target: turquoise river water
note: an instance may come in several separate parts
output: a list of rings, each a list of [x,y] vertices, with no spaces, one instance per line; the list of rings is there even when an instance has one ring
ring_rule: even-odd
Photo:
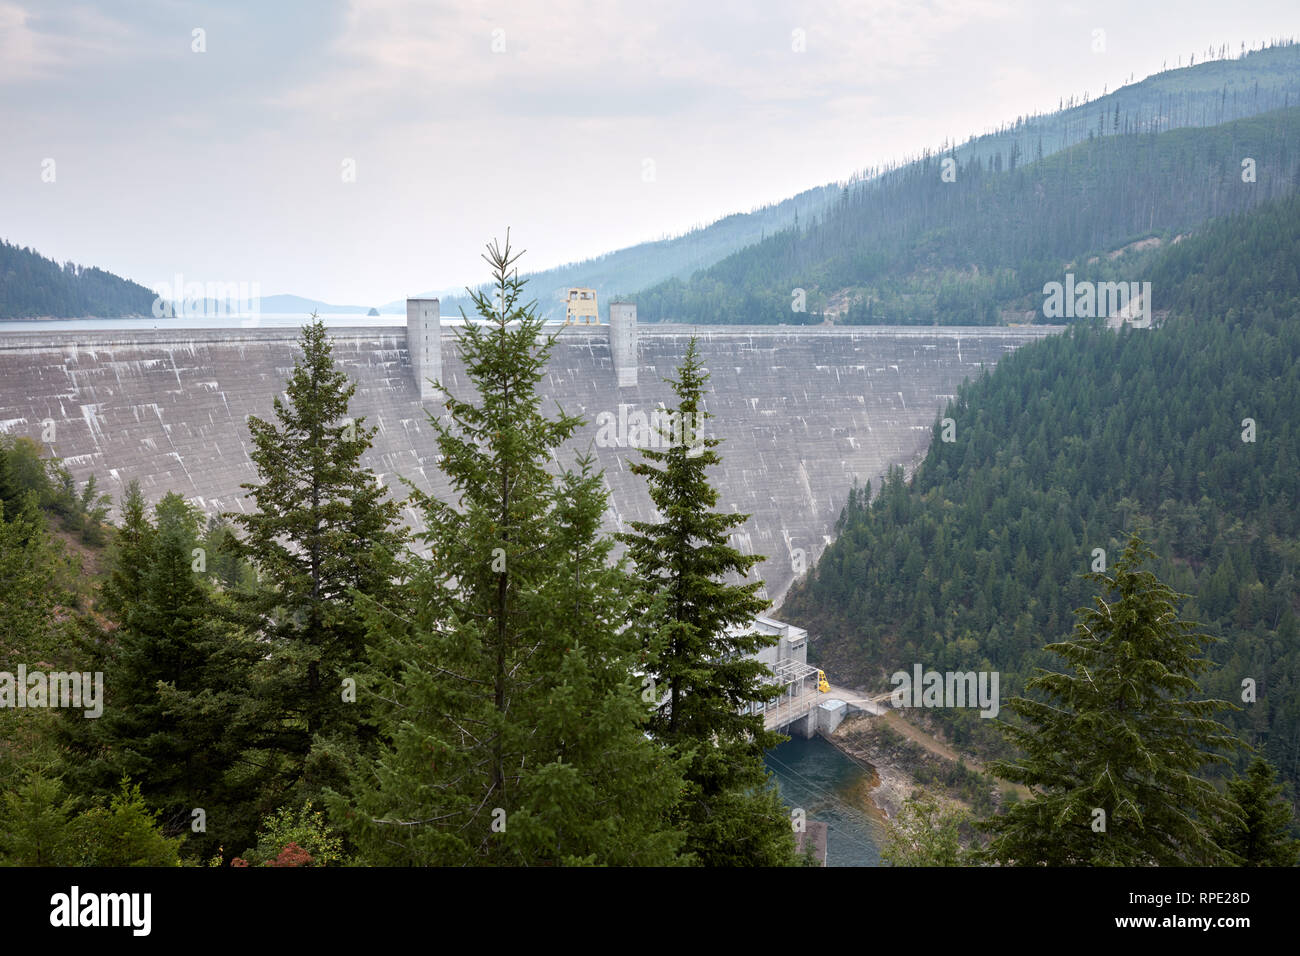
[[[870,792],[874,782],[869,772],[822,738],[809,739],[793,739],[767,752],[766,765],[775,777],[783,800],[788,806],[805,810],[808,820],[828,823],[827,866],[880,866],[880,847],[884,839],[884,822],[879,811],[870,800]]]

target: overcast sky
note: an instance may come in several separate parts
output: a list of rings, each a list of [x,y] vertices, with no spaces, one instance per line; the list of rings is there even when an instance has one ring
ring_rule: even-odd
[[[181,272],[188,282],[257,281],[263,294],[290,292],[341,304],[369,305],[485,279],[482,245],[509,226],[532,271],[691,228],[994,126],[1019,114],[1054,109],[1062,95],[1103,92],[1215,47],[1300,35],[1300,4],[1295,1],[1053,3],[1030,0],[810,0],[798,3],[716,0],[591,3],[574,0],[430,3],[413,0],[62,3],[55,0],[0,0],[0,237],[57,258],[103,267],[153,287]],[[1104,52],[1094,51],[1094,30],[1104,30]]]

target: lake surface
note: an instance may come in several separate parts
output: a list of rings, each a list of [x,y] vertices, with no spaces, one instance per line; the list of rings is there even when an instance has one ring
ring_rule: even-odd
[[[22,331],[41,332],[53,330],[128,330],[148,329],[171,330],[197,329],[282,328],[301,327],[309,321],[310,315],[299,313],[262,313],[255,317],[242,317],[235,315],[223,315],[162,319],[150,317],[113,319],[95,318],[62,319],[42,321],[0,320],[0,331]],[[320,314],[320,318],[326,326],[361,327],[406,327],[406,316],[396,314],[372,316],[352,314]]]
[[[880,812],[869,799],[872,781],[867,771],[821,737],[808,740],[792,739],[768,752],[765,759],[768,769],[774,774],[783,800],[789,807],[805,809],[808,820],[828,823],[827,866],[880,866],[880,847],[884,841],[885,827]]]

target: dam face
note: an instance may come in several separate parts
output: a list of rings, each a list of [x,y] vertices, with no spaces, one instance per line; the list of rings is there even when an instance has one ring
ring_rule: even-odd
[[[891,465],[912,463],[926,449],[934,420],[962,381],[1021,345],[1056,332],[1060,328],[633,326],[631,345],[621,331],[612,351],[608,327],[566,327],[559,333],[541,389],[544,412],[562,409],[586,418],[562,463],[571,465],[573,453],[592,449],[610,492],[606,529],[626,531],[628,521],[656,519],[644,482],[627,468],[643,456],[612,428],[600,429],[596,421],[629,421],[676,401],[669,384],[693,335],[710,376],[705,434],[721,439],[722,464],[710,472],[722,509],[752,516],[733,537],[734,546],[767,559],[756,568],[775,602],[824,549],[852,482],[874,481]],[[175,490],[210,514],[251,508],[239,485],[259,481],[249,453],[248,415],[273,420],[273,398],[281,395],[298,354],[296,329],[200,330],[0,333],[0,430],[33,438],[62,460],[79,482],[94,473],[102,490],[118,498],[133,478],[152,502]],[[399,501],[407,496],[399,477],[441,497],[449,494],[426,415],[442,411],[436,402],[422,401],[405,330],[330,328],[336,360],[357,385],[349,411],[379,429],[365,461]],[[453,328],[443,328],[437,345],[444,383],[459,399],[474,400]],[[421,529],[417,513],[405,507],[406,520]]]

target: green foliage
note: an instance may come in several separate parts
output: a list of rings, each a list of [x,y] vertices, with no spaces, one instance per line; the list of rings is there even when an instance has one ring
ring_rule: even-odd
[[[37,772],[32,774],[4,793],[0,814],[0,864],[12,866],[179,866],[181,838],[169,839],[160,831],[155,813],[147,807],[138,788],[123,778],[116,793],[103,804],[94,805],[78,814],[74,799],[67,798],[60,779]]]
[[[1163,252],[1149,267],[1174,311],[1161,329],[1116,332],[1079,327],[1004,357],[995,370],[964,386],[942,416],[954,419],[955,442],[940,441],[940,427],[911,483],[895,471],[873,499],[871,487],[851,490],[836,536],[804,584],[793,587],[782,609],[786,618],[823,636],[813,650],[836,678],[888,690],[888,674],[917,662],[940,671],[998,670],[1004,696],[1021,693],[1032,668],[1053,663],[1041,646],[1072,628],[1071,610],[1091,600],[1085,572],[1099,547],[1112,557],[1123,547],[1123,530],[1140,528],[1159,559],[1153,570],[1172,586],[1193,596],[1186,611],[1225,640],[1209,651],[1219,668],[1200,680],[1207,695],[1240,701],[1244,678],[1257,682],[1260,700],[1224,718],[1294,785],[1300,758],[1300,587],[1297,582],[1300,485],[1300,297],[1300,200],[1294,197],[1221,222]],[[935,711],[951,741],[987,753],[1011,755],[989,722],[970,710]],[[1242,420],[1249,417],[1259,425],[1255,443],[1242,442]]]
[[[127,615],[141,600],[144,588],[143,580],[147,571],[152,547],[153,527],[148,516],[148,507],[137,481],[132,479],[119,505],[120,521],[107,553],[108,572],[100,588],[100,607],[116,621],[124,621]]]
[[[79,491],[73,476],[55,459],[45,457],[39,445],[28,437],[0,434],[0,505],[11,514],[19,512],[30,495],[35,506],[60,519],[66,529],[80,533],[82,542],[97,546],[103,543],[105,521],[111,499],[97,490],[97,479],[92,474]]]
[[[256,586],[256,572],[248,562],[239,557],[236,532],[230,524],[221,518],[214,516],[209,519],[204,536],[200,542],[206,556],[206,572],[214,586],[226,591],[249,590]]]
[[[1214,640],[1177,616],[1175,602],[1180,597],[1140,565],[1152,556],[1134,535],[1111,572],[1087,575],[1101,589],[1093,608],[1080,608],[1073,640],[1047,645],[1069,668],[1063,673],[1042,671],[1026,685],[1036,698],[1014,697],[1007,706],[1024,721],[1002,726],[1023,757],[991,765],[993,774],[1030,787],[1034,796],[983,824],[993,835],[983,857],[1007,865],[1204,865],[1229,862],[1206,823],[1230,813],[1230,802],[1196,773],[1206,764],[1227,761],[1222,753],[1242,745],[1214,716],[1232,706],[1224,701],[1201,699],[1196,677],[1213,665],[1200,654]]]
[[[1256,757],[1249,765],[1245,774],[1229,782],[1228,795],[1234,805],[1235,814],[1220,818],[1215,828],[1215,839],[1239,865],[1295,867],[1300,859],[1300,841],[1291,836],[1293,814],[1288,803],[1283,797],[1283,786],[1275,782],[1275,771],[1264,759]]]
[[[37,507],[48,507],[53,499],[53,488],[50,478],[49,462],[43,457],[39,446],[28,437],[0,435],[0,502],[11,515],[19,510],[28,495],[32,495]]]
[[[273,865],[291,844],[306,852],[307,860],[302,864],[316,867],[345,865],[347,859],[343,845],[343,839],[329,827],[324,810],[316,809],[309,800],[300,808],[284,807],[265,818],[259,830],[256,847],[243,855],[247,865]]]
[[[98,545],[104,542],[104,521],[108,514],[111,504],[111,496],[97,492],[97,478],[92,474],[86,481],[80,493],[75,496],[75,505],[73,512],[75,523],[81,533],[81,539],[84,543]]]
[[[405,534],[398,526],[398,507],[360,462],[377,430],[347,416],[356,386],[335,363],[325,326],[315,316],[300,334],[302,350],[286,388],[288,402],[274,398],[275,424],[252,416],[249,425],[260,483],[244,485],[257,508],[250,513],[226,514],[244,536],[223,536],[232,554],[257,566],[261,585],[233,591],[244,627],[268,642],[271,655],[255,674],[255,697],[262,711],[262,747],[278,765],[285,787],[298,786],[306,797],[342,780],[356,749],[374,743],[356,706],[344,699],[344,680],[356,680],[364,660],[364,629],[355,594],[385,601],[395,585],[397,555],[405,545]]]
[[[80,492],[72,475],[58,461],[47,462],[50,478],[49,490],[46,500],[46,506],[50,512],[60,517],[64,527],[79,534],[84,544],[101,545],[104,540],[103,522],[108,513],[112,499],[106,494],[97,493],[97,480],[94,475],[90,475]]]
[[[0,670],[15,675],[21,665],[29,671],[84,670],[85,660],[75,652],[75,638],[80,619],[72,613],[81,603],[71,588],[85,586],[76,566],[50,532],[46,513],[40,506],[42,489],[48,489],[46,464],[35,445],[21,438],[9,444],[0,439],[0,486],[8,475],[10,498],[0,489]],[[0,706],[0,782],[19,781],[29,772],[44,772],[58,761],[58,746],[53,729],[60,719],[58,711],[21,709]]]
[[[906,801],[895,819],[890,821],[887,841],[881,852],[881,861],[891,866],[921,867],[958,866],[964,862],[961,834],[962,828],[970,822],[970,814],[948,805],[942,805],[928,796],[914,796]]]
[[[87,720],[79,712],[66,712],[62,728],[73,755],[66,774],[79,793],[108,794],[121,776],[137,780],[151,804],[161,811],[170,832],[189,832],[193,809],[202,808],[207,815],[209,832],[192,836],[193,849],[202,854],[217,844],[248,837],[254,822],[252,782],[231,774],[253,732],[246,710],[251,671],[264,650],[230,626],[230,611],[194,566],[200,516],[174,492],[156,505],[156,526],[143,515],[137,489],[130,489],[124,507],[125,523],[114,544],[104,598],[120,625],[98,643],[99,666],[104,670],[107,699],[102,717]]]
[[[630,465],[630,471],[647,479],[650,496],[662,520],[655,522],[630,522],[631,531],[620,535],[635,566],[641,588],[631,604],[635,622],[646,636],[646,673],[659,702],[649,728],[654,738],[688,755],[687,788],[677,808],[678,823],[687,833],[687,848],[704,865],[792,865],[795,861],[789,819],[772,786],[762,759],[763,752],[785,738],[764,729],[763,716],[755,708],[779,695],[780,688],[767,682],[771,672],[750,654],[777,642],[775,638],[747,630],[769,603],[757,594],[762,582],[732,583],[728,576],[744,576],[762,557],[744,555],[730,546],[727,536],[749,516],[714,511],[719,498],[706,473],[722,460],[715,449],[721,440],[704,435],[704,392],[708,378],[692,339],[673,386],[679,403],[660,421],[663,449],[643,448],[644,461]]]
[[[72,811],[72,802],[66,799],[61,781],[38,770],[21,779],[11,778],[0,800],[0,864],[8,866],[55,866],[65,864],[68,836],[68,819]]]
[[[446,417],[429,416],[453,493],[450,503],[415,492],[414,499],[425,515],[430,558],[410,561],[409,584],[389,605],[367,600],[374,671],[370,681],[384,738],[379,758],[355,776],[352,800],[333,794],[330,809],[370,863],[394,865],[660,865],[674,862],[680,840],[667,823],[680,783],[675,759],[643,734],[648,708],[631,676],[640,648],[638,635],[623,625],[630,584],[622,567],[608,563],[612,544],[598,534],[606,499],[587,459],[558,479],[547,468],[580,421],[566,414],[545,418],[537,390],[553,340],[538,340],[542,321],[521,301],[522,287],[508,243],[488,249],[497,288],[475,299],[482,322],[460,327],[460,349],[477,403],[444,392]]]
[[[145,866],[180,866],[179,850],[184,838],[168,839],[160,830],[156,813],[147,807],[138,787],[123,778],[119,792],[110,798],[107,807],[95,807],[75,817],[69,824],[68,841],[68,865],[118,867]]]
[[[63,596],[55,583],[60,553],[50,540],[44,516],[36,506],[34,496],[28,495],[21,509],[8,515],[0,504],[0,670],[13,672],[19,663],[38,670],[37,665],[62,660],[62,643],[67,629],[55,618],[55,609]]]

